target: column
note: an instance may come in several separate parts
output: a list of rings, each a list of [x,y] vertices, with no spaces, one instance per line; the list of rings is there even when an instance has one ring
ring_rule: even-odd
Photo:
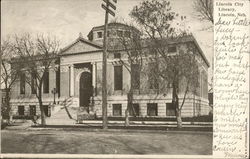
[[[92,63],[92,85],[94,90],[92,91],[94,91],[93,94],[94,95],[96,95],[96,68],[97,70],[96,66],[96,62],[92,62],[91,65]]]
[[[70,96],[74,96],[74,81],[75,83],[74,78],[74,65],[72,65],[74,64],[70,65]]]

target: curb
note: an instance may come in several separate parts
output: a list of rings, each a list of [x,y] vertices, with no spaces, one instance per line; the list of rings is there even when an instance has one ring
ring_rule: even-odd
[[[163,130],[157,130],[139,129],[120,129],[110,128],[106,130],[99,128],[84,127],[72,128],[60,128],[42,127],[30,127],[25,130],[34,131],[45,131],[43,130],[63,131],[67,132],[68,131],[88,132],[103,132],[120,133],[156,133],[177,133],[194,134],[192,133],[201,134],[211,134],[214,132],[210,131],[206,131],[188,130],[171,130],[167,129]]]
[[[152,125],[175,125],[178,123],[175,121],[130,121],[130,124],[135,124]],[[182,122],[183,125],[213,125],[213,123],[211,122]],[[93,120],[86,120],[84,121],[83,121],[79,124],[101,124],[102,122],[103,121]],[[107,121],[111,124],[123,124],[126,122],[124,121]]]
[[[101,124],[91,125],[87,124],[83,125],[84,124],[80,124],[78,125],[48,125],[43,127],[41,126],[32,126],[27,129],[30,130],[56,130],[61,131],[59,130],[66,131],[84,131],[107,132],[105,131],[112,132],[145,132],[147,131],[154,132],[158,131],[163,132],[171,132],[175,131],[177,132],[186,131],[190,132],[194,131],[201,132],[211,132],[213,131],[213,127],[207,126],[187,126],[183,125],[182,129],[178,129],[177,130],[176,125],[170,125],[172,126],[166,125],[157,126],[153,125],[131,125],[127,127],[126,127],[123,125],[109,125],[107,130],[102,129],[102,125]]]

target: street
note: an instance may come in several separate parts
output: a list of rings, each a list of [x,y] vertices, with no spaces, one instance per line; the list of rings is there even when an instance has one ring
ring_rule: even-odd
[[[166,132],[162,131],[148,132],[133,132],[119,131],[109,132],[111,131],[103,132],[69,131],[57,130],[22,130],[18,131],[10,130],[2,130],[1,135],[2,139],[1,141],[2,153],[46,153],[51,154],[51,153],[74,154],[165,154],[169,155],[173,154],[178,155],[212,155],[212,133],[184,132]]]

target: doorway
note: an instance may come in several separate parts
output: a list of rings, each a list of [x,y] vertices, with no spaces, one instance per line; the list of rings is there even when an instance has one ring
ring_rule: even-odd
[[[93,95],[92,80],[92,74],[89,72],[83,72],[80,77],[79,84],[79,95],[80,107],[85,107],[87,111],[88,112],[89,112],[90,100],[91,96]]]

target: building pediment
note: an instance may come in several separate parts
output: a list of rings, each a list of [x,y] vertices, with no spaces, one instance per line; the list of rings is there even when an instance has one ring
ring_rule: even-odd
[[[81,37],[80,36],[77,40],[63,49],[61,50],[60,54],[63,55],[75,54],[84,53],[99,51],[103,50],[102,49],[102,46],[94,43]]]

